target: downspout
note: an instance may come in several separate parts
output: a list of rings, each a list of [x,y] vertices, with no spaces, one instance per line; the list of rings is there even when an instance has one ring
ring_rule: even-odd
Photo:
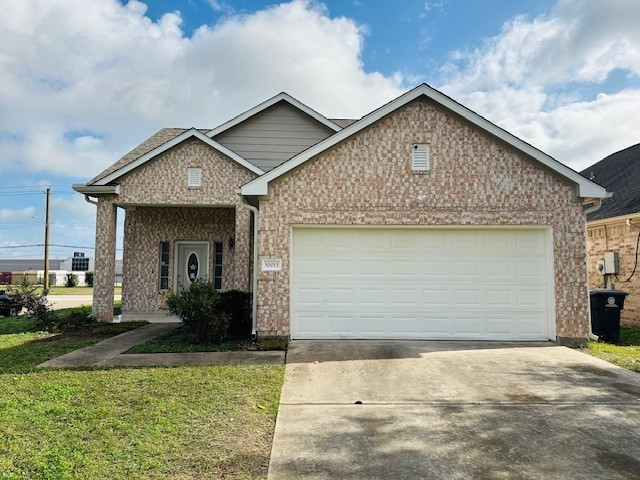
[[[89,203],[97,206],[98,204],[98,202],[94,200],[92,200],[90,196],[85,194],[84,197],[86,202],[87,201]]]
[[[259,209],[247,203],[245,197],[239,194],[241,199],[241,205],[254,213],[253,218],[254,222],[253,229],[253,265],[252,288],[252,338],[256,339],[257,333],[257,297],[258,275],[258,225]]]
[[[590,199],[586,199],[583,203],[583,211],[585,216],[596,211],[600,208],[602,203],[602,199],[598,198],[594,198]],[[589,313],[588,315],[589,321],[588,338],[593,341],[598,341],[599,337],[597,335],[593,334],[592,327],[591,308],[589,308]],[[585,205],[589,204],[594,204],[590,207],[585,208]]]

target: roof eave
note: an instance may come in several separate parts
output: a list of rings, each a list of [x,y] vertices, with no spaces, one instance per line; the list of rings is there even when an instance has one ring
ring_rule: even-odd
[[[281,101],[285,101],[294,107],[302,111],[335,132],[342,130],[340,126],[306,105],[287,94],[283,92],[275,96],[244,112],[208,132],[207,135],[212,138],[230,129],[252,117],[262,112],[272,106]]]
[[[606,190],[543,152],[490,122],[481,116],[442,93],[425,84],[422,84],[370,113],[351,125],[295,156],[291,159],[256,179],[244,185],[241,189],[242,195],[268,195],[269,182],[295,168],[318,154],[369,126],[389,114],[414,100],[423,96],[429,98],[473,124],[517,149],[528,155],[577,186],[576,191],[577,195],[582,198],[607,198]]]
[[[179,135],[139,157],[135,160],[99,180],[91,185],[103,186],[116,181],[126,174],[150,160],[156,156],[192,137],[197,138],[221,153],[229,157],[237,163],[258,175],[264,174],[263,170],[248,161],[236,153],[205,135],[195,128],[192,128]]]
[[[114,195],[119,195],[120,191],[120,185],[104,185],[104,186],[80,184],[73,184],[72,187],[75,191],[82,194],[91,196]]]

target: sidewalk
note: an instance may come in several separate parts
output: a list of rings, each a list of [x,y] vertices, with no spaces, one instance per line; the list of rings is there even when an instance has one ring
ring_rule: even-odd
[[[218,352],[175,353],[139,354],[127,354],[123,353],[136,346],[180,326],[180,323],[153,323],[102,341],[94,345],[79,349],[41,363],[36,367],[46,369],[121,366],[133,367],[140,366],[220,365],[237,364],[284,364],[285,351],[240,351]]]

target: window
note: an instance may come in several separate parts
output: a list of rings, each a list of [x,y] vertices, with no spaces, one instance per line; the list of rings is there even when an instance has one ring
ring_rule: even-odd
[[[415,171],[430,171],[430,150],[428,144],[414,144],[412,150],[412,169]]]
[[[200,188],[201,186],[202,168],[187,168],[187,184],[189,188]]]
[[[81,271],[85,272],[89,270],[89,258],[81,257],[74,257],[70,260],[72,260],[71,269],[73,271]]]
[[[214,270],[214,288],[221,290],[222,288],[222,269],[223,247],[223,242],[215,242],[215,247]]]
[[[169,286],[169,242],[160,242],[159,274],[159,290],[164,291],[168,290]]]

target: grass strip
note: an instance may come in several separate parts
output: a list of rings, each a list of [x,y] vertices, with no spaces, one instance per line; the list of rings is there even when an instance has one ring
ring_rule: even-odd
[[[616,345],[603,342],[590,342],[585,352],[624,368],[640,373],[640,326],[621,326],[620,339],[619,345]]]

